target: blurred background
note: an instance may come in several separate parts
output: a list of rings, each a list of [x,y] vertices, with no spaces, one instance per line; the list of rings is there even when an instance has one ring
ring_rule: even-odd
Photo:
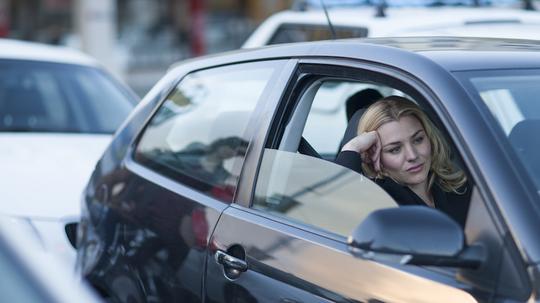
[[[321,0],[104,0],[0,0],[0,37],[70,46],[81,50],[97,59],[110,71],[127,84],[141,97],[164,75],[168,67],[174,62],[193,57],[239,48],[260,23],[272,14],[288,9],[303,10],[308,6],[316,7],[321,5]],[[540,0],[325,0],[326,7],[365,4],[390,6],[415,5],[435,7],[444,5],[465,6],[481,6],[512,2],[514,7],[531,11],[539,4]],[[538,23],[526,31],[538,29]],[[514,32],[523,31],[515,27]]]
[[[171,63],[182,59],[239,48],[256,26],[272,13],[291,7],[293,0],[273,0],[269,1],[253,0],[0,0],[0,37],[64,45],[80,49],[101,61],[105,67],[130,86],[139,96],[143,96],[164,73]]]

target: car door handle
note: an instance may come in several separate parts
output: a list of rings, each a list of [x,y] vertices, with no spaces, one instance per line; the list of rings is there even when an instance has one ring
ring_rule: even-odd
[[[215,254],[215,258],[217,262],[217,263],[221,264],[227,268],[237,270],[243,272],[244,272],[248,269],[248,265],[245,261],[230,255],[222,251],[218,250]]]

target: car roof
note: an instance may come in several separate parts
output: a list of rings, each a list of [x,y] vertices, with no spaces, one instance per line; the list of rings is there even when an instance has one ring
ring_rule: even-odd
[[[380,38],[363,39],[365,43],[374,44],[382,46],[397,48],[403,51],[409,51],[427,58],[450,71],[457,71],[514,68],[540,68],[540,41],[534,40],[510,39],[467,37],[414,37]]]
[[[386,17],[375,17],[375,7],[357,7],[359,8],[335,9],[329,10],[329,16],[334,26],[339,27],[362,27],[368,29],[368,37],[419,36],[435,35],[452,36],[475,36],[505,38],[540,39],[540,13],[505,7],[390,7],[385,10]],[[265,45],[281,25],[286,24],[311,25],[327,26],[327,20],[323,10],[295,11],[289,10],[277,13],[266,19],[246,41],[242,47],[247,48]]]
[[[186,66],[188,70],[200,69],[212,66],[236,62],[275,59],[326,57],[331,58],[346,58],[379,63],[399,67],[410,72],[419,72],[431,66],[438,69],[443,68],[449,71],[457,71],[516,68],[540,68],[540,41],[532,40],[488,38],[454,37],[397,37],[395,38],[361,38],[280,44],[251,49],[245,49],[183,61],[171,68]]]
[[[97,61],[81,52],[80,51],[60,46],[55,46],[39,43],[22,41],[10,39],[0,39],[0,59],[26,60],[52,62],[57,63],[73,64],[89,66],[98,66]]]

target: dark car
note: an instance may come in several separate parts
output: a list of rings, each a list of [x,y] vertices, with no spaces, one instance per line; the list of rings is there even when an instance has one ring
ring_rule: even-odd
[[[540,227],[540,142],[540,43],[515,40],[443,38],[401,38],[333,41],[295,44],[232,53],[190,61],[174,67],[147,95],[120,130],[98,164],[84,193],[81,223],[79,227],[78,270],[107,300],[123,302],[508,302],[538,300],[540,245],[536,234]],[[333,162],[347,129],[346,109],[349,97],[365,89],[377,90],[382,96],[399,95],[414,100],[440,128],[454,154],[453,161],[465,171],[472,191],[466,222],[463,228],[441,211],[421,206],[397,207],[407,201],[395,201],[372,180]]]

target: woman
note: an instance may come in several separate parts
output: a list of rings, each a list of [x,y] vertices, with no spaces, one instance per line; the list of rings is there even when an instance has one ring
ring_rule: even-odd
[[[465,173],[451,162],[449,147],[442,135],[425,114],[416,104],[405,98],[391,95],[376,102],[368,108],[360,120],[358,127],[358,135],[344,145],[336,160],[340,164],[367,175],[383,188],[401,205],[424,205],[436,208],[444,212],[457,221],[460,225],[464,227],[470,200],[470,192]]]

